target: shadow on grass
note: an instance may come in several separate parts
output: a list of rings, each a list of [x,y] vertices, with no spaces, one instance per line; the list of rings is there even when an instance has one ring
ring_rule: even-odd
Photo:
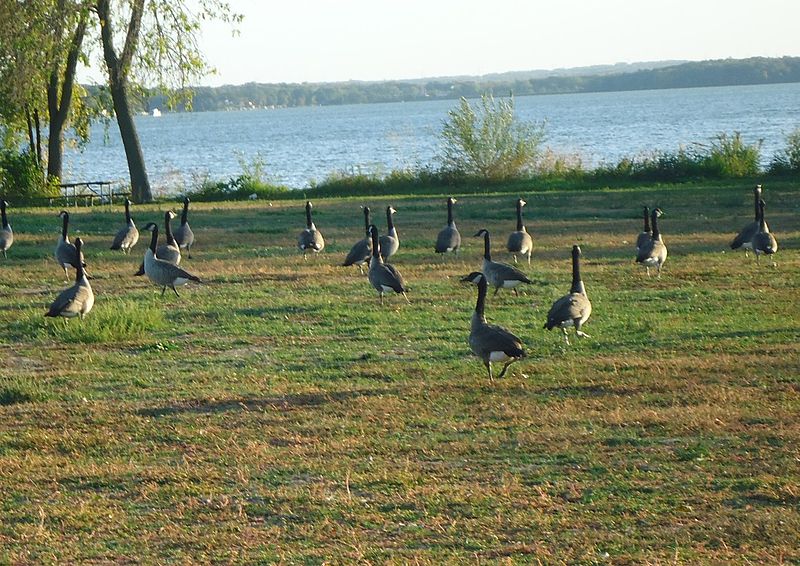
[[[207,400],[203,399],[189,400],[162,407],[144,408],[137,411],[138,415],[146,417],[159,417],[182,414],[201,414],[220,413],[234,411],[283,411],[292,410],[297,408],[322,406],[327,403],[338,402],[361,397],[372,397],[398,394],[397,389],[361,389],[333,392],[307,393],[260,399],[237,399]]]

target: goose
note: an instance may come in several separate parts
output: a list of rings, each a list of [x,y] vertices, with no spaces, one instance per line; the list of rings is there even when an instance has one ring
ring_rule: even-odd
[[[658,278],[661,274],[661,268],[667,257],[667,248],[662,239],[658,227],[657,220],[662,214],[661,208],[656,208],[651,212],[652,234],[651,239],[642,246],[638,251],[636,262],[645,265],[648,278],[650,274],[649,267],[657,267],[658,271]]]
[[[491,362],[503,362],[504,364],[498,378],[503,378],[510,364],[526,356],[521,340],[513,334],[500,326],[488,324],[484,313],[487,290],[487,279],[482,272],[473,272],[461,279],[461,281],[475,284],[478,288],[478,295],[475,309],[472,315],[469,342],[472,352],[481,359],[487,370],[491,382],[494,378]]]
[[[81,260],[76,262],[77,263],[75,284],[61,292],[52,303],[45,317],[60,317],[71,318],[78,317],[82,320],[86,314],[90,312],[93,306],[95,298],[83,266],[83,255],[81,250],[83,245],[81,238],[76,238],[74,246],[76,250],[77,256]]]
[[[2,228],[0,228],[0,251],[2,251],[3,257],[7,259],[7,251],[13,243],[13,232],[7,218],[6,208],[9,204],[4,200],[0,198],[0,214],[2,218]]]
[[[146,225],[145,229],[152,232],[150,245],[144,255],[144,263],[145,273],[150,281],[162,287],[162,291],[161,295],[163,296],[167,287],[171,288],[177,297],[179,297],[176,286],[184,285],[190,281],[201,282],[200,278],[188,272],[174,264],[157,257],[158,228],[156,224],[151,222]]]
[[[66,277],[68,277],[68,266],[77,268],[80,263],[78,260],[78,256],[75,245],[69,241],[68,233],[69,215],[68,211],[62,210],[58,216],[62,218],[62,232],[57,242],[54,253],[57,262],[63,269]]]
[[[111,250],[122,250],[124,254],[129,254],[131,249],[135,246],[139,238],[139,232],[130,214],[130,207],[131,201],[125,198],[125,215],[126,225],[118,231],[110,247]]]
[[[361,274],[363,274],[363,264],[368,263],[371,253],[371,241],[369,232],[370,218],[370,211],[369,207],[364,206],[363,209],[365,225],[366,237],[360,240],[354,244],[345,259],[343,266],[357,265]]]
[[[637,254],[643,246],[647,245],[652,237],[652,232],[650,226],[650,222],[649,209],[646,205],[643,208],[643,218],[644,222],[643,231],[638,235],[636,245]]]
[[[759,201],[761,200],[762,188],[760,184],[755,186],[753,190],[754,196],[754,207],[755,215],[754,220],[746,225],[742,229],[730,244],[731,249],[735,250],[741,248],[745,250],[745,257],[749,256],[748,251],[752,249],[752,240],[759,230],[760,222],[760,214]]]
[[[527,255],[528,263],[530,266],[531,258],[531,254],[533,246],[532,238],[524,226],[522,216],[522,209],[527,203],[522,198],[518,198],[516,205],[517,223],[516,230],[510,234],[507,243],[507,249],[513,256],[515,264],[517,263],[517,253],[524,256]]]
[[[393,216],[397,211],[392,206],[388,206],[386,210],[387,224],[387,229],[388,233],[385,235],[381,235],[379,239],[382,260],[386,261],[398,251],[400,243],[397,231],[393,221]]]
[[[492,285],[495,289],[494,295],[497,294],[500,288],[510,288],[517,294],[516,286],[523,283],[529,284],[533,282],[523,273],[518,269],[508,264],[499,262],[492,261],[491,256],[490,233],[485,229],[481,229],[473,237],[483,236],[485,249],[484,254],[484,258],[481,270],[486,277],[488,283]]]
[[[591,314],[592,306],[586,292],[584,284],[581,278],[579,260],[581,253],[579,245],[574,245],[572,249],[572,284],[569,294],[565,295],[554,302],[548,314],[544,329],[549,330],[557,326],[561,328],[567,345],[570,345],[567,333],[567,327],[574,326],[578,337],[588,337],[590,336],[581,330],[582,325],[586,322]]]
[[[194,242],[194,234],[188,222],[188,212],[190,200],[187,196],[184,200],[180,226],[174,233],[174,238],[180,248],[185,248],[187,257],[191,259],[190,249]]]
[[[298,240],[298,247],[303,253],[303,258],[307,259],[308,250],[317,253],[322,251],[325,245],[323,236],[313,223],[311,215],[312,203],[307,200],[305,207],[307,228],[300,233]]]
[[[165,217],[164,221],[165,229],[166,242],[158,246],[156,250],[156,257],[167,262],[179,265],[181,261],[181,255],[180,248],[171,231],[171,219],[176,218],[176,214],[170,210],[165,213]],[[145,275],[144,260],[138,270],[134,275],[139,276]]]
[[[757,233],[752,237],[751,247],[756,254],[757,260],[760,264],[760,254],[772,255],[778,251],[778,245],[776,240],[770,232],[764,217],[765,201],[762,199],[759,200],[759,227]]]
[[[394,266],[384,262],[381,256],[379,239],[377,227],[371,223],[369,230],[372,243],[372,256],[369,267],[368,276],[371,285],[379,292],[380,301],[382,306],[384,293],[391,291],[403,295],[407,303],[411,303],[406,295],[407,289],[403,278]]]
[[[448,213],[447,226],[439,232],[435,247],[435,252],[443,254],[451,252],[457,255],[461,245],[461,237],[453,218],[453,206],[458,200],[450,196],[447,200],[447,207]]]

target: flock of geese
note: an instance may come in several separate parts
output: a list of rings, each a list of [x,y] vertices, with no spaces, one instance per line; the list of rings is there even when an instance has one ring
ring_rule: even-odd
[[[498,377],[503,377],[510,364],[525,357],[524,345],[518,337],[502,327],[488,323],[485,314],[486,297],[490,285],[496,296],[500,289],[510,289],[516,294],[518,285],[533,283],[524,273],[513,265],[492,260],[490,233],[481,228],[473,237],[484,237],[484,253],[480,271],[474,271],[460,280],[477,286],[477,302],[472,316],[469,343],[474,354],[482,360],[491,381],[494,377],[492,362],[504,364]],[[189,199],[185,197],[179,227],[173,231],[171,221],[178,216],[168,210],[164,217],[165,242],[159,245],[159,227],[151,222],[143,227],[152,234],[137,275],[144,275],[153,283],[162,288],[162,297],[168,287],[179,297],[177,287],[192,281],[201,282],[200,278],[180,267],[183,252],[189,257],[194,235],[188,221]],[[393,219],[396,210],[391,206],[386,207],[387,234],[379,235],[376,225],[371,222],[369,207],[363,207],[365,236],[352,246],[342,265],[357,265],[362,275],[366,264],[368,280],[378,293],[382,305],[386,292],[400,294],[409,302],[406,283],[400,272],[388,260],[398,252],[401,243]],[[83,252],[83,242],[80,237],[71,242],[68,235],[69,213],[63,210],[58,214],[62,221],[62,230],[54,252],[55,259],[67,277],[70,267],[76,270],[75,283],[56,296],[45,317],[82,318],[91,311],[95,301]],[[569,292],[554,302],[548,313],[544,329],[560,328],[569,346],[568,328],[573,326],[579,338],[590,337],[582,329],[593,311],[580,272],[581,248],[575,244],[572,248],[572,284]],[[758,262],[762,253],[769,256],[778,251],[777,241],[770,232],[764,216],[765,205],[761,185],[754,187],[755,219],[744,227],[730,244],[730,248],[754,252]],[[636,241],[636,262],[644,266],[649,277],[651,267],[656,268],[658,277],[667,258],[667,249],[658,226],[662,209],[643,207],[644,226]],[[517,228],[509,235],[506,247],[517,264],[517,256],[527,257],[529,265],[534,242],[524,226],[522,210],[526,203],[521,197],[516,203]],[[438,234],[434,249],[437,254],[458,254],[461,247],[461,237],[454,219],[455,197],[447,198],[447,224]],[[306,227],[298,236],[298,247],[305,259],[309,253],[321,253],[325,246],[324,237],[312,220],[312,205],[311,201],[305,203]],[[131,216],[130,201],[125,199],[125,224],[116,234],[109,248],[129,254],[139,239],[139,232]],[[0,230],[0,250],[5,258],[15,238],[7,217],[7,201],[0,199],[2,226]]]

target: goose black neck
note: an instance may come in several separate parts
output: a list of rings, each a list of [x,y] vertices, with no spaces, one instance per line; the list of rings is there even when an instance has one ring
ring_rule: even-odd
[[[158,239],[158,229],[156,225],[152,230],[152,233],[150,245],[150,249],[153,253],[155,257],[157,245]]]
[[[377,230],[374,225],[370,225],[369,230],[372,243],[372,256],[375,261],[381,262],[380,251],[379,239],[378,235]]]
[[[573,249],[572,258],[572,280],[571,293],[584,293],[584,288],[581,277],[580,270],[580,262],[579,260],[580,254],[577,249]]]
[[[368,207],[364,207],[364,212],[365,230],[367,234],[368,236],[369,234],[370,216],[370,210]]]
[[[165,215],[165,222],[164,220],[165,228],[165,236],[168,243],[173,243],[174,239],[171,228],[171,216],[168,211]]]
[[[129,223],[131,222],[131,218],[129,204],[129,202],[126,198],[125,205],[125,214],[126,222]]]
[[[481,276],[477,284],[478,292],[475,310],[476,313],[479,317],[484,318],[485,306],[485,301],[487,293],[487,282],[485,276]]]
[[[65,212],[63,215],[62,224],[62,236],[65,242],[68,236],[68,229],[69,217],[68,213]]]
[[[759,219],[758,217],[760,231],[765,232],[767,231],[765,217],[764,213],[765,205],[763,200],[760,200],[758,208],[759,212]]]
[[[185,225],[188,221],[188,216],[189,200],[185,198],[183,208],[181,216],[181,225]]]
[[[391,232],[394,227],[392,215],[392,211],[390,207],[387,207],[386,213],[387,219],[387,232]]]
[[[660,240],[660,234],[658,226],[658,216],[656,210],[653,210],[651,214],[652,230],[652,240]]]
[[[490,238],[488,231],[484,231],[484,257],[487,261],[491,261]]]
[[[75,243],[76,251],[77,262],[76,275],[76,283],[80,281],[84,276],[84,270],[83,263],[84,265],[82,250],[82,240],[79,238],[77,238]]]
[[[2,226],[5,230],[6,229],[8,228],[8,224],[5,201],[1,200],[0,201],[0,215],[2,218]]]
[[[650,224],[650,218],[648,206],[643,208],[644,224],[644,232],[649,232],[651,231]]]
[[[518,232],[523,230],[524,224],[523,226],[522,209],[522,204],[520,200],[518,200],[516,205],[517,211],[517,227],[516,229]]]
[[[454,221],[453,218],[453,203],[452,199],[448,199],[447,204],[448,215],[447,220],[448,225],[452,225]]]
[[[759,185],[754,190],[754,201],[755,221],[757,222],[759,221],[761,212],[760,210],[761,190]]]
[[[311,206],[310,203],[306,203],[306,212],[307,228],[312,228]]]

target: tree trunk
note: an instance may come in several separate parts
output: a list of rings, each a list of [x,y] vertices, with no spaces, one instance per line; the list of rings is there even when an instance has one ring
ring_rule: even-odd
[[[72,38],[64,72],[63,82],[60,87],[59,69],[57,65],[52,69],[47,89],[49,121],[48,154],[47,180],[61,179],[63,167],[63,136],[69,113],[72,97],[77,64],[86,27],[88,14],[84,13],[78,23],[75,33]]]
[[[108,73],[111,95],[118,125],[126,154],[131,182],[132,200],[137,203],[151,202],[153,198],[146,170],[144,158],[129,103],[127,90],[128,84],[128,74],[138,38],[145,0],[131,0],[131,18],[128,25],[126,39],[122,54],[118,56],[113,44],[112,16],[109,0],[98,0],[94,6],[100,22],[103,53]]]

